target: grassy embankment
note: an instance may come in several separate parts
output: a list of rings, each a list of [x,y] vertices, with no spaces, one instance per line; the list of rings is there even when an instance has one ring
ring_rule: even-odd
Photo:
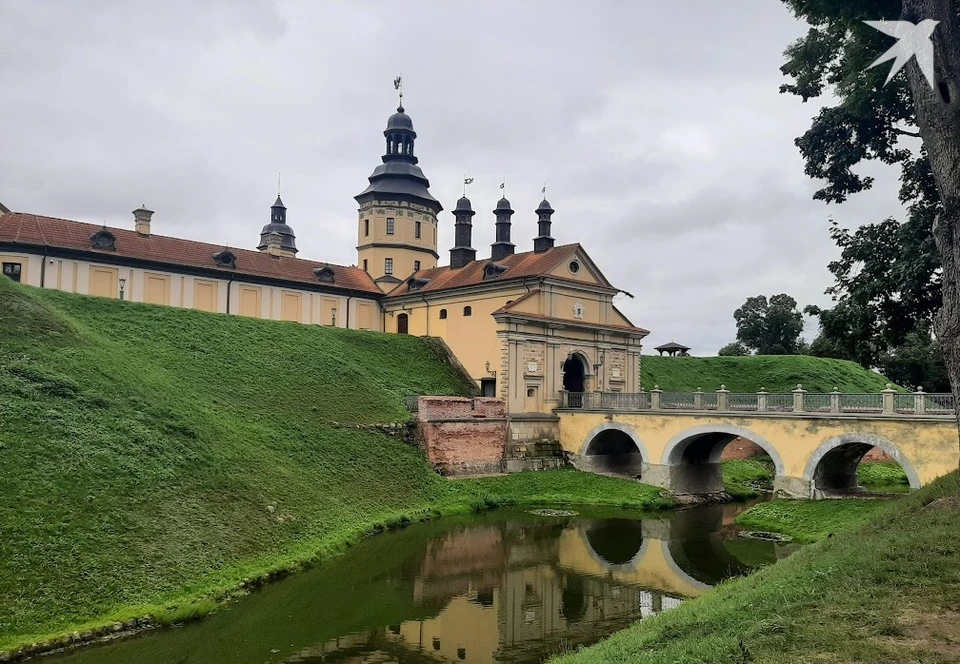
[[[725,582],[705,596],[630,627],[595,646],[554,660],[552,664],[650,664],[826,662],[904,663],[957,661],[960,656],[960,513],[956,473],[895,501],[875,501],[874,513],[851,527],[833,531],[833,537],[803,548],[789,557],[748,577]],[[953,504],[932,501],[950,496]]]
[[[867,393],[880,392],[888,381],[881,375],[865,369],[854,362],[805,356],[707,357],[674,357],[644,356],[641,363],[642,381],[646,389],[652,389],[655,384],[665,391],[690,392],[700,388],[705,391],[718,390],[722,384],[733,393],[754,393],[764,388],[769,392],[789,392],[801,384],[804,390],[813,393],[825,393],[837,388],[844,393]]]
[[[416,450],[374,431],[337,428],[331,422],[363,424],[406,420],[403,396],[410,393],[457,393],[460,379],[418,338],[253,320],[28,289],[0,277],[0,610],[0,652],[63,634],[149,615],[162,622],[208,612],[225,591],[336,553],[366,534],[411,520],[516,502],[589,502],[653,508],[668,505],[657,489],[625,481],[567,471],[451,483],[435,474]]]

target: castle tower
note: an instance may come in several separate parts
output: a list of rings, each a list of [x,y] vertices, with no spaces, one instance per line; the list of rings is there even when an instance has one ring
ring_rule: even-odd
[[[475,214],[468,198],[464,196],[458,200],[453,213],[455,217],[455,246],[450,251],[450,267],[456,269],[460,268],[476,259],[476,251],[472,246],[472,218]]]
[[[496,240],[491,247],[491,257],[494,261],[502,259],[514,253],[515,246],[511,241],[511,218],[514,213],[508,200],[503,196],[498,202],[494,211],[496,218]]]
[[[388,120],[384,133],[386,144],[382,162],[369,178],[369,186],[354,199],[359,203],[358,234],[358,265],[369,273],[382,290],[388,290],[415,271],[437,267],[437,216],[443,206],[428,192],[429,182],[417,164],[414,148],[416,136],[411,118],[401,105]]]
[[[261,239],[258,249],[271,255],[287,257],[295,257],[297,250],[295,243],[295,235],[292,228],[286,222],[286,209],[278,193],[277,199],[271,208],[271,221],[261,229]]]

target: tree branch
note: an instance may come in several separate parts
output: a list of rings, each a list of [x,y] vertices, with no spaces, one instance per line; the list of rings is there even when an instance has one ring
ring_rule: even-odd
[[[893,128],[892,131],[897,134],[900,135],[918,138],[921,138],[921,134],[917,131],[910,131],[902,129],[897,128]]]

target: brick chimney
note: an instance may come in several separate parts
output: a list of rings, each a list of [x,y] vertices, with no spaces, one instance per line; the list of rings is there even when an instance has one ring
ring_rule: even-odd
[[[135,229],[138,234],[145,236],[149,236],[151,233],[151,219],[154,211],[148,209],[142,204],[141,207],[133,211],[135,222]]]

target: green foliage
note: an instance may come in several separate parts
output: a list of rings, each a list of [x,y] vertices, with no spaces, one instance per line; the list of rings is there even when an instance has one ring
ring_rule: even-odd
[[[867,488],[882,487],[909,487],[909,480],[903,468],[896,461],[885,461],[887,462],[863,463],[858,467],[857,473],[859,484]]]
[[[755,497],[761,494],[760,489],[772,488],[775,471],[772,461],[768,458],[740,459],[723,461],[721,465],[725,492],[739,500]]]
[[[674,506],[674,501],[663,491],[655,487],[639,484],[631,480],[609,477],[600,477],[604,481],[597,482],[598,476],[573,470],[551,471],[523,473],[480,479],[464,479],[454,481],[460,493],[472,496],[477,505],[482,502],[485,506],[520,504],[547,504],[552,505],[577,504],[606,505],[645,510],[665,509]]]
[[[643,356],[641,363],[642,384],[649,390],[656,384],[666,391],[690,392],[700,388],[706,391],[717,390],[722,384],[734,392],[757,392],[764,386],[768,392],[790,392],[800,383],[809,392],[830,392],[836,387],[843,392],[878,392],[884,389],[887,379],[852,362],[803,356],[718,357],[674,357]]]
[[[833,537],[802,548],[789,557],[746,577],[724,582],[706,595],[636,624],[591,647],[552,660],[552,664],[700,664],[716,662],[770,664],[789,662],[939,662],[953,646],[953,613],[960,602],[960,509],[932,503],[936,499],[957,495],[957,474],[952,474],[923,489],[893,501],[792,503],[770,503],[794,510],[811,510],[806,517],[779,515],[800,524],[796,532],[833,533]],[[919,618],[944,626],[940,633],[912,630],[911,621]]]
[[[905,74],[900,74],[885,84],[885,67],[867,68],[891,44],[889,39],[862,21],[900,18],[902,8],[900,0],[870,0],[854,2],[808,2],[804,0],[783,0],[794,13],[812,26],[807,35],[788,48],[783,73],[793,81],[781,87],[781,91],[800,96],[805,101],[829,92],[837,102],[822,109],[807,132],[797,140],[809,176],[825,181],[814,197],[830,203],[842,203],[850,195],[872,187],[873,179],[854,170],[864,162],[874,161],[901,166],[900,201],[908,206],[908,218],[903,224],[892,218],[863,226],[852,232],[833,220],[829,232],[841,251],[841,258],[828,265],[836,283],[827,290],[836,303],[832,309],[807,311],[820,316],[821,332],[810,348],[813,355],[855,360],[864,366],[896,373],[888,358],[911,353],[909,337],[928,334],[941,299],[940,259],[932,234],[933,223],[942,206],[930,162],[924,150],[914,151],[901,139],[917,136],[915,109]],[[946,369],[936,352],[929,359],[912,365],[910,385],[939,384]]]
[[[933,340],[929,332],[911,332],[906,338],[903,344],[880,355],[878,365],[884,374],[897,383],[913,388],[920,386],[927,392],[950,392],[950,384],[940,345]]]
[[[885,501],[874,499],[845,499],[841,500],[779,500],[757,504],[735,518],[736,523],[748,529],[781,533],[791,536],[799,543],[815,542],[860,523],[886,507]]]
[[[245,579],[265,580],[272,574],[339,551],[370,532],[443,512],[463,511],[493,501],[521,501],[531,491],[592,499],[603,495],[625,504],[661,506],[664,502],[656,490],[597,476],[549,474],[535,480],[503,478],[486,490],[481,482],[459,485],[439,477],[416,450],[391,437],[342,425],[407,420],[403,396],[413,393],[456,394],[462,389],[457,376],[418,338],[267,321],[42,291],[0,279],[0,533],[0,649],[87,627],[151,614],[174,623],[210,608],[197,598],[214,599]]]
[[[741,341],[735,341],[723,346],[718,352],[718,356],[722,357],[729,356],[739,357],[752,355],[750,351]]]
[[[803,328],[803,318],[794,299],[787,294],[778,294],[770,297],[769,301],[762,295],[748,298],[744,304],[734,312],[737,328],[737,340],[759,355],[789,355],[796,354],[800,334]]]

